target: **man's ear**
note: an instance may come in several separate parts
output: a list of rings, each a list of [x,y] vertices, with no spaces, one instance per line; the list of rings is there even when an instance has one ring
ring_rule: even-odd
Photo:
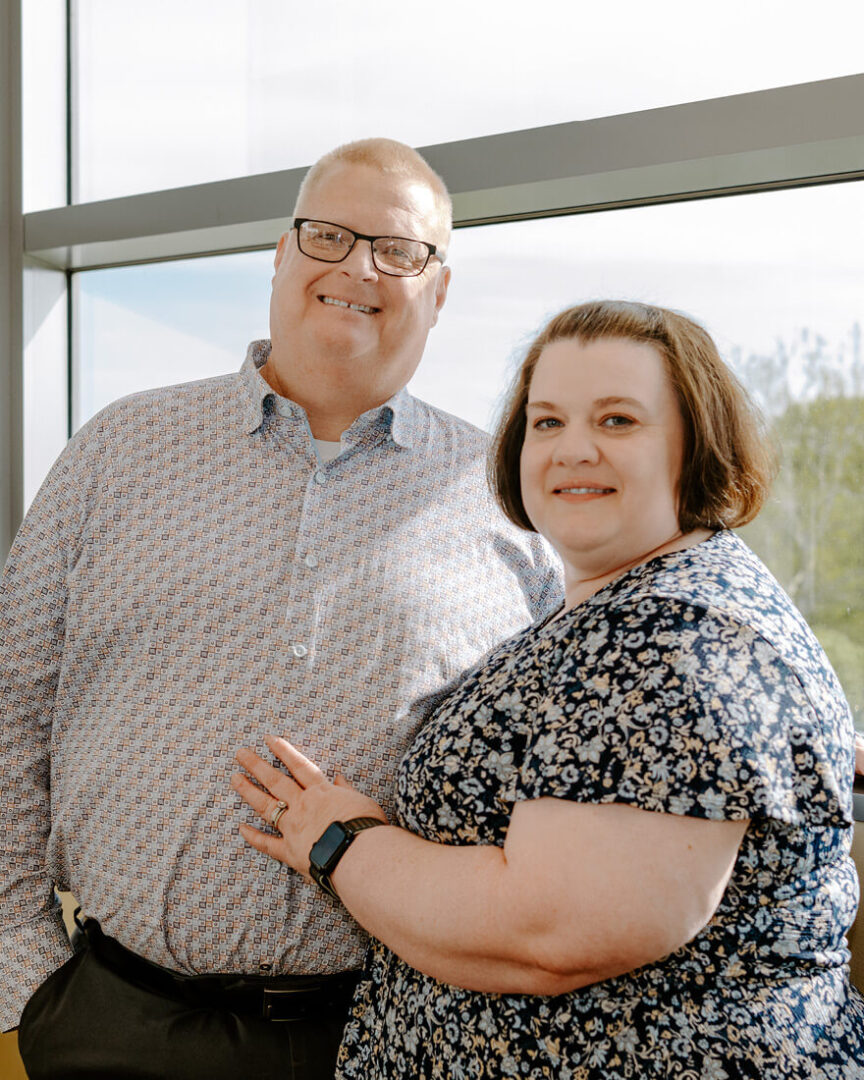
[[[437,325],[438,315],[445,303],[449,286],[451,275],[450,267],[446,266],[442,266],[440,270],[436,284],[435,305],[432,320],[430,326]]]
[[[282,234],[278,242],[274,258],[274,269],[278,269],[285,255],[288,239],[290,235],[290,231]]]

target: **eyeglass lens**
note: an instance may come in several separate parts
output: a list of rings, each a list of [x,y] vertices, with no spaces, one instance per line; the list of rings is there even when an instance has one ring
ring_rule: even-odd
[[[398,276],[413,276],[422,272],[429,258],[429,249],[425,243],[405,238],[389,237],[378,237],[372,243],[372,253],[374,265],[383,272]],[[355,234],[347,229],[324,222],[306,221],[299,226],[298,239],[300,250],[308,256],[324,261],[340,261],[346,257],[356,240]]]

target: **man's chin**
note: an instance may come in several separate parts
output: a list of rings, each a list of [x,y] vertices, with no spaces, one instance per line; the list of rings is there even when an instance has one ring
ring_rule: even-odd
[[[373,364],[379,349],[380,343],[376,334],[369,332],[370,328],[362,326],[344,326],[325,329],[314,336],[321,354],[334,362],[343,363],[369,362]]]

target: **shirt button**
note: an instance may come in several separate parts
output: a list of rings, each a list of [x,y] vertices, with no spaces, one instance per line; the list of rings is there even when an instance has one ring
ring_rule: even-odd
[[[307,649],[304,645],[300,644],[293,644],[291,647],[293,654],[296,658],[301,658],[305,657],[307,653]]]
[[[315,472],[314,477],[315,481],[319,484],[323,484],[326,483],[327,478],[326,474],[324,470],[319,470]]]
[[[307,568],[313,569],[318,566],[318,560],[312,553],[307,553],[303,560]]]

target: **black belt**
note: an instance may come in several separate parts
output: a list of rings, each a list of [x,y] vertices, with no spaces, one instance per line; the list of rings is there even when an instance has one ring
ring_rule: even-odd
[[[215,1008],[272,1021],[344,1020],[361,972],[353,971],[331,975],[290,976],[206,975],[185,975],[152,963],[127,949],[114,939],[105,935],[96,920],[89,918],[78,924],[86,938],[86,946],[109,968],[125,980],[161,995],[185,1002],[194,1007]]]

